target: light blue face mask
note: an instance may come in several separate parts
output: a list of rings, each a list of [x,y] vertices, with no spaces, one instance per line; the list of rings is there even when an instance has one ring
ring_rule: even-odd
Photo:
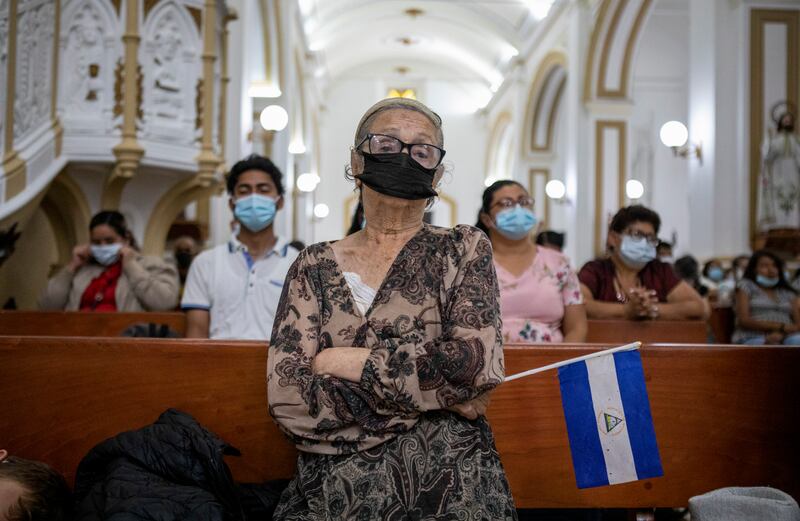
[[[765,288],[771,288],[776,287],[780,280],[779,277],[766,277],[762,275],[756,275],[756,280],[757,284]]]
[[[721,282],[724,278],[724,271],[719,267],[714,266],[714,267],[709,268],[708,273],[708,277],[711,281],[716,282]]]
[[[114,244],[100,245],[90,245],[90,251],[93,258],[100,264],[104,266],[109,266],[115,263],[118,259],[122,244],[120,243],[112,243]]]
[[[623,235],[620,250],[620,255],[624,263],[632,269],[641,269],[648,263],[656,258],[656,248],[648,242],[646,238],[635,238],[629,235]]]
[[[511,240],[519,240],[525,238],[537,223],[537,218],[530,209],[524,208],[517,204],[515,207],[502,210],[495,216],[495,222],[497,230],[505,237]]]
[[[276,201],[269,197],[257,194],[253,194],[236,200],[234,210],[234,215],[239,222],[249,230],[253,232],[258,232],[268,227],[274,220],[277,210]]]

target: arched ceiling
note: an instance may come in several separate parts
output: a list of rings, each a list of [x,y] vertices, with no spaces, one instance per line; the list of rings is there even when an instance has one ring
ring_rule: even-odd
[[[554,0],[298,0],[309,50],[315,54],[320,65],[319,75],[326,75],[333,81],[346,76],[365,76],[384,77],[398,74],[435,79],[478,80],[493,93],[498,89],[513,58],[517,55],[522,44],[534,30]]]

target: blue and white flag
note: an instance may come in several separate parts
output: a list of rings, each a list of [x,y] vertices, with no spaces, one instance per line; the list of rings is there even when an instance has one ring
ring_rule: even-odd
[[[591,358],[559,367],[559,380],[571,451],[578,489],[629,482],[663,475],[645,383],[641,359],[638,350],[628,350]]]

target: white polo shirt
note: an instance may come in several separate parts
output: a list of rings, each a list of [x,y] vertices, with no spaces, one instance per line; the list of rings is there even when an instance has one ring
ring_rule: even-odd
[[[200,309],[208,310],[210,314],[209,337],[215,339],[247,339],[270,340],[273,322],[287,272],[299,253],[295,248],[291,247],[285,239],[278,238],[274,247],[261,258],[253,260],[245,246],[234,237],[227,244],[223,244],[199,254],[192,263],[187,278],[181,305],[182,310]]]

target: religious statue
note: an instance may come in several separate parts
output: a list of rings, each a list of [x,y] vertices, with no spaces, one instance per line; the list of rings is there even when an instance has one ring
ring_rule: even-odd
[[[795,108],[790,102],[781,102],[772,107],[771,116],[777,127],[770,130],[762,146],[762,169],[759,181],[758,216],[758,226],[760,233],[773,229],[800,228],[800,139],[795,132],[796,112]]]

